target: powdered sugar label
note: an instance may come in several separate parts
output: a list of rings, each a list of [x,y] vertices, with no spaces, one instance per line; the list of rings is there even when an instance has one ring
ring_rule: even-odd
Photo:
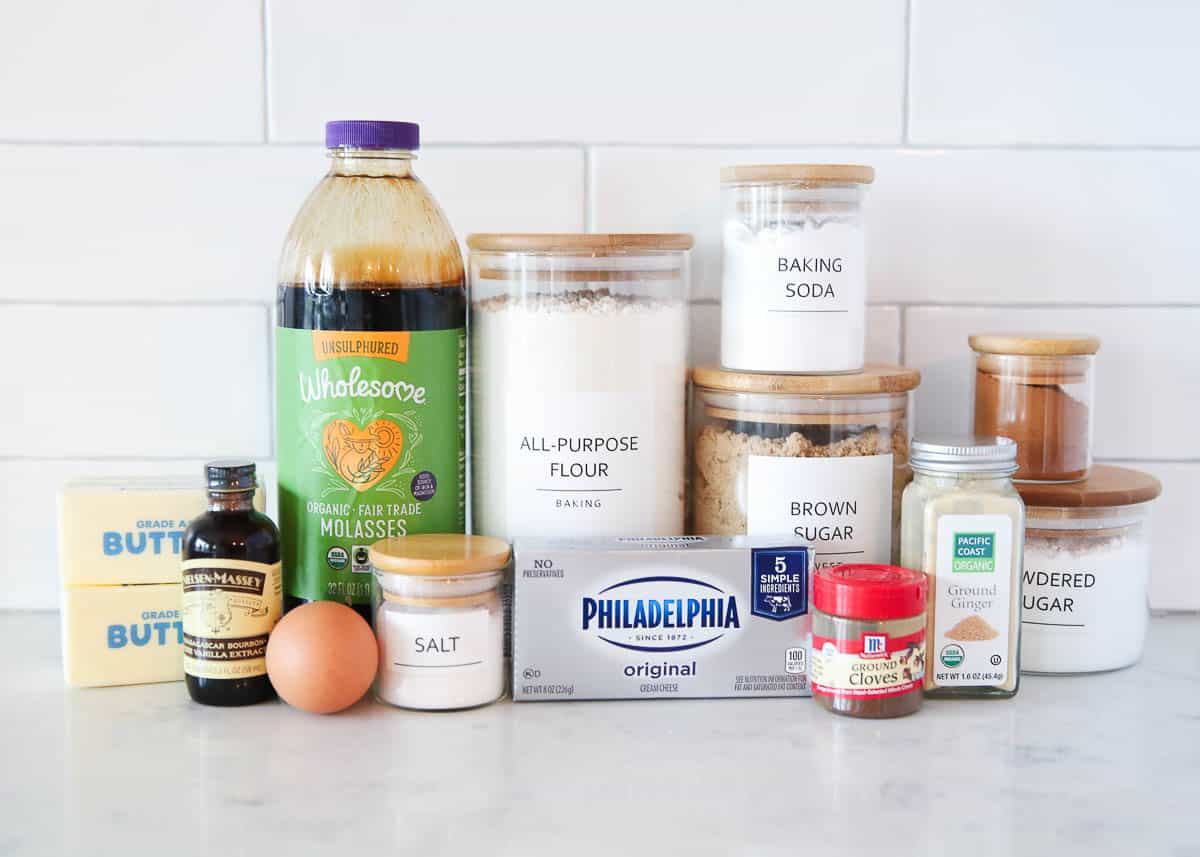
[[[747,533],[751,535],[792,535],[815,546],[815,569],[848,562],[887,563],[891,561],[893,455],[886,454],[832,458],[799,458],[751,455],[748,459]]]
[[[1010,586],[1013,557],[1013,528],[1011,519],[1005,515],[946,515],[938,519],[935,584],[932,596],[935,600],[935,615],[930,668],[937,686],[961,686],[1000,685],[1006,682],[1013,667],[1009,662]]]
[[[854,224],[833,223],[817,226],[766,228],[755,234],[738,222],[728,224],[725,236],[722,323],[722,364],[729,367],[765,371],[855,371],[863,366],[866,282],[864,233]]]
[[[535,390],[527,395],[514,395],[509,403],[507,425],[507,472],[509,529],[513,535],[557,536],[678,533],[683,525],[683,467],[681,442],[659,435],[665,428],[656,424],[654,402],[651,394],[580,392],[546,396]],[[661,460],[677,451],[679,461]]]

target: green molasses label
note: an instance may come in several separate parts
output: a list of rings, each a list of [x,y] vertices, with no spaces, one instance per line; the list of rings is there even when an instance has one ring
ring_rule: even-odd
[[[368,605],[371,596],[367,548],[378,539],[415,533],[465,531],[465,330],[460,329],[429,331],[318,331],[281,328],[277,330],[279,512],[286,594],[299,598]]]

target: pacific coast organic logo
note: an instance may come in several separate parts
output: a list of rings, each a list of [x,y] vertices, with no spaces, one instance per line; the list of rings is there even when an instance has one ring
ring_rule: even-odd
[[[958,573],[989,573],[995,571],[995,533],[961,533],[955,532],[954,537],[954,547],[952,571]]]

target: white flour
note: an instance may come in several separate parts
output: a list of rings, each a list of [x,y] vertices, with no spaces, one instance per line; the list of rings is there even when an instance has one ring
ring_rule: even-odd
[[[510,539],[517,536],[676,535],[683,532],[688,309],[685,303],[586,290],[559,296],[531,295],[517,301],[504,295],[474,303],[471,315],[473,532]]]
[[[1080,536],[1044,537],[1032,528],[1027,531],[1023,577],[1021,667],[1024,672],[1089,672],[1119,668],[1133,663],[1141,656],[1148,622],[1147,590],[1150,549],[1144,535]]]

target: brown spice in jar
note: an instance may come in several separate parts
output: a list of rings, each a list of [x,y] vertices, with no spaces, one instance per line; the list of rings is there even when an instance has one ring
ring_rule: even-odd
[[[975,411],[974,430],[977,435],[1009,437],[1018,443],[1018,470],[1013,478],[1053,481],[1074,481],[1087,477],[1090,416],[1088,406],[1070,395],[1061,385],[1078,379],[1041,376],[1024,378],[998,375],[979,368],[975,380]]]
[[[982,617],[977,614],[973,614],[961,620],[946,632],[945,636],[950,639],[961,641],[983,641],[995,639],[999,636],[999,632]]]

